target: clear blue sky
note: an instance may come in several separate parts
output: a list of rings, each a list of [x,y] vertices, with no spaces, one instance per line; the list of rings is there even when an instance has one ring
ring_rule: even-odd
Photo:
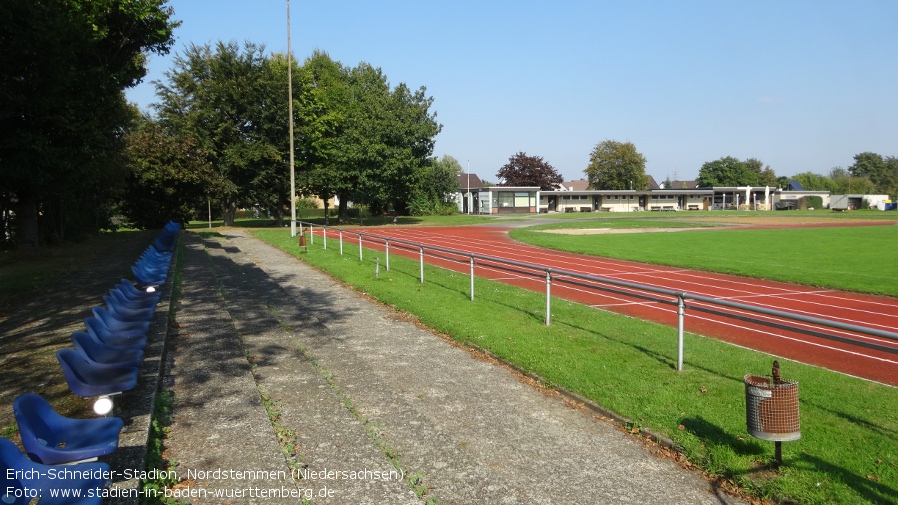
[[[436,140],[435,156],[450,155],[486,180],[496,182],[496,171],[519,151],[543,157],[568,180],[582,177],[592,148],[602,140],[631,141],[647,159],[646,171],[657,179],[695,179],[702,164],[726,156],[759,159],[782,177],[808,171],[826,175],[832,167],[850,167],[854,155],[866,151],[898,157],[898,2],[893,0],[853,1],[758,0],[749,2],[707,1],[494,0],[410,1],[295,1],[290,1],[293,53],[300,62],[318,48],[349,67],[364,61],[382,69],[393,85],[403,82],[413,89],[425,85],[443,129]],[[287,52],[286,0],[168,0],[181,24],[172,53],[180,53],[188,43],[203,44],[221,40],[264,44],[269,52]],[[144,83],[128,92],[128,98],[146,111],[156,99],[152,80],[163,79],[172,58],[152,56]]]

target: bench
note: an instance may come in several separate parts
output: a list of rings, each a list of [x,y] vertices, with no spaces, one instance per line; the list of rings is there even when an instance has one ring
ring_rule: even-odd
[[[600,211],[605,212],[611,212],[613,211],[613,207],[611,206],[604,206],[600,208]]]

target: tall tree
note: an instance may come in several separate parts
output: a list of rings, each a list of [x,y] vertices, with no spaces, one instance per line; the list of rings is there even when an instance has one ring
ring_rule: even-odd
[[[891,156],[885,158],[885,166],[881,177],[879,181],[879,187],[882,192],[888,194],[894,198],[898,198],[898,158]]]
[[[140,127],[126,135],[128,165],[130,169],[127,187],[128,198],[123,199],[122,210],[132,223],[141,227],[153,227],[172,219],[182,222],[189,222],[194,216],[194,211],[202,206],[216,193],[215,189],[218,181],[205,153],[199,150],[197,140],[189,137],[176,137],[166,134],[159,124],[146,118]]]
[[[443,127],[435,121],[436,115],[429,110],[434,100],[426,95],[424,86],[413,93],[402,83],[392,91],[382,70],[363,62],[348,72],[348,96],[340,133],[335,140],[333,181],[335,193],[339,198],[339,215],[341,220],[348,219],[347,205],[350,200],[368,205],[375,212],[391,207],[400,212],[407,210],[415,170],[427,163],[433,148],[435,137]]]
[[[873,184],[866,176],[853,176],[847,169],[840,167],[836,167],[830,170],[828,176],[832,183],[830,190],[832,194],[872,194],[876,192]]]
[[[387,168],[385,164],[388,157],[386,130],[388,120],[389,84],[381,69],[361,62],[357,67],[350,69],[346,75],[347,95],[341,132],[335,140],[334,160],[336,170],[331,175],[335,185],[335,193],[339,199],[339,218],[342,222],[348,219],[348,205],[350,201],[364,204],[379,199],[382,195],[380,184]]]
[[[759,186],[767,186],[776,187],[777,181],[777,177],[775,173],[769,165],[764,166],[763,163],[755,158],[750,158],[744,161],[747,168],[756,174],[757,182],[755,183]]]
[[[444,155],[441,159],[431,158],[429,163],[417,170],[414,179],[414,183],[411,193],[409,212],[413,215],[443,215],[457,212],[455,197],[460,188],[458,177],[463,171],[460,163],[452,156]]]
[[[547,162],[541,156],[529,156],[523,152],[519,152],[509,158],[508,162],[499,169],[497,176],[505,185],[514,186],[538,186],[545,191],[555,190],[563,180],[562,176]]]
[[[278,226],[282,224],[286,210],[290,204],[289,185],[290,170],[289,163],[289,140],[287,72],[287,57],[282,54],[274,54],[262,62],[256,90],[258,94],[250,101],[250,116],[258,118],[257,127],[251,132],[250,141],[259,145],[267,155],[260,157],[254,167],[254,174],[249,187],[249,198],[271,212]],[[291,57],[293,86],[297,93],[301,91],[297,84],[298,65]],[[298,110],[294,105],[294,117]]]
[[[199,147],[208,154],[210,162],[219,175],[218,199],[221,203],[225,225],[233,224],[237,207],[255,205],[253,186],[260,174],[270,173],[271,168],[281,163],[282,155],[277,146],[283,139],[271,140],[266,137],[263,117],[266,110],[263,89],[263,68],[267,59],[263,46],[247,42],[242,50],[236,42],[225,43],[220,41],[214,46],[189,45],[184,54],[175,56],[173,69],[166,73],[168,83],[157,83],[157,94],[162,102],[156,105],[161,123],[172,135],[196,138],[200,143]]]
[[[120,158],[123,132],[135,115],[124,98],[123,90],[136,84],[145,74],[145,52],[165,54],[173,42],[172,31],[179,24],[169,19],[172,13],[164,0],[6,0],[0,4],[0,98],[0,193],[14,210],[0,215],[17,217],[15,232],[20,243],[36,246],[42,238],[65,237],[67,228],[91,229],[99,226],[99,211],[122,186],[125,174]]]
[[[794,180],[801,184],[805,190],[814,191],[833,191],[834,187],[834,183],[832,179],[826,176],[810,172],[804,172],[802,173],[796,174],[789,180]]]
[[[621,190],[634,189],[641,190],[646,188],[648,183],[648,177],[645,173],[646,158],[636,150],[635,144],[628,142],[621,142],[610,140],[606,140],[597,144],[591,152],[589,164],[584,171],[587,177],[590,189],[603,190]]]
[[[297,74],[298,92],[294,96],[297,131],[296,162],[299,173],[297,186],[301,193],[313,194],[324,202],[326,220],[330,199],[337,194],[339,187],[337,176],[337,150],[338,140],[344,129],[349,92],[348,85],[348,71],[325,52],[315,51],[304,63]]]
[[[885,166],[885,161],[882,155],[870,152],[865,152],[854,155],[855,163],[847,169],[854,176],[863,176],[870,177],[872,181],[882,172]]]
[[[891,157],[885,158],[877,153],[867,152],[854,155],[855,163],[848,170],[852,176],[859,177],[867,177],[874,185],[874,191],[894,195],[898,192],[898,159]]]
[[[699,171],[697,182],[700,187],[717,187],[722,186],[726,187],[745,186],[758,186],[760,171],[751,168],[748,163],[739,160],[733,157],[729,156],[711,162],[707,162],[703,164]],[[755,165],[759,166],[760,162],[752,159]]]

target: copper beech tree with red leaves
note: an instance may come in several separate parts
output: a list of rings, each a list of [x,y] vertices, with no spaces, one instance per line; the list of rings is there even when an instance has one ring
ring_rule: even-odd
[[[541,156],[529,156],[521,151],[509,158],[508,163],[499,169],[497,176],[507,186],[539,186],[542,191],[556,190],[559,184],[563,182],[563,177],[548,163]]]

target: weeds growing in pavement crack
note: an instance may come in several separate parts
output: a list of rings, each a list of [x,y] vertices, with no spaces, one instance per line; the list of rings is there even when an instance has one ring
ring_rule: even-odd
[[[265,391],[264,387],[257,383],[257,387],[259,391],[261,399],[283,454],[289,466],[292,470],[299,470],[305,467],[302,463],[303,455],[300,451],[300,447],[296,441],[297,431],[286,427],[280,421],[282,402],[271,398],[270,394]]]
[[[176,404],[171,391],[161,391],[156,398],[149,434],[146,461],[146,470],[148,475],[155,475],[153,479],[142,479],[141,484],[140,505],[154,505],[158,504],[171,505],[186,503],[179,500],[165,497],[165,489],[175,486],[178,482],[176,475],[177,463],[166,459],[164,455],[165,443],[169,433],[172,414],[171,409]]]
[[[249,354],[245,340],[238,332],[237,337],[249,365],[253,380],[257,388],[260,398],[286,462],[291,471],[301,469],[305,467],[302,463],[303,454],[296,440],[297,432],[281,424],[280,418],[283,402],[272,398],[259,381],[256,371],[259,357]],[[208,250],[206,250],[208,262],[215,276],[219,293],[224,303],[224,309],[233,320],[228,307],[228,299],[225,287],[218,276]],[[312,503],[304,497],[302,503]]]
[[[140,483],[141,492],[139,501],[140,505],[179,505],[186,502],[165,496],[165,490],[179,484],[176,474],[177,462],[165,458],[165,443],[169,435],[173,409],[177,401],[170,390],[158,391],[155,398],[148,436],[147,453],[145,463],[147,474],[155,477],[142,479]],[[181,293],[181,286],[183,281],[182,268],[184,261],[184,243],[179,239],[175,252],[175,266],[169,304],[170,309],[167,324],[168,338],[173,337],[177,330],[177,308]]]
[[[354,404],[351,397],[345,392],[336,379],[333,373],[326,369],[313,357],[307,351],[298,341],[296,345],[299,351],[318,371],[321,376],[334,392],[342,404],[360,423],[377,448],[381,451],[394,468],[402,475],[405,482],[418,498],[424,499],[426,505],[436,505],[440,503],[437,497],[431,493],[430,487],[425,484],[423,471],[412,472],[408,469],[403,467],[399,451],[385,441],[381,434],[379,424],[369,419]]]

